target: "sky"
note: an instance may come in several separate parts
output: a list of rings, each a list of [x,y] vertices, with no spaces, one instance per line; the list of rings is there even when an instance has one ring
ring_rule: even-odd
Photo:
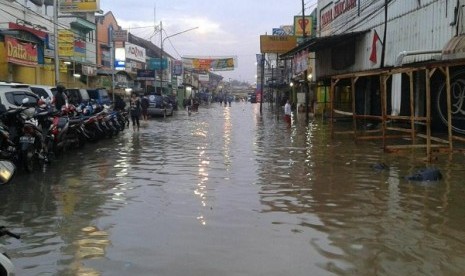
[[[137,36],[150,41],[160,47],[160,33],[156,31],[155,26],[159,26],[161,21],[163,28],[163,38],[174,35],[164,41],[163,47],[165,52],[178,59],[184,56],[218,57],[231,56],[237,57],[237,68],[233,71],[214,72],[223,76],[226,81],[230,79],[247,82],[251,84],[255,83],[256,73],[256,54],[260,53],[260,46],[259,35],[272,34],[272,29],[285,25],[292,25],[294,16],[302,14],[302,0],[160,0],[156,1],[146,0],[133,0],[129,1],[113,0],[100,0],[100,8],[106,13],[111,11],[117,20],[119,25]],[[317,0],[305,0],[305,15],[309,14],[315,8]],[[178,35],[174,34],[198,27],[198,28]]]

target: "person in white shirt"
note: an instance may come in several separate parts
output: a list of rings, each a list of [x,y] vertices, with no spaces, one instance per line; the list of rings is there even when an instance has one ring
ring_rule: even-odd
[[[285,105],[284,108],[284,120],[288,123],[289,127],[291,123],[291,113],[292,113],[291,109],[291,105],[289,101],[290,100],[287,100]]]

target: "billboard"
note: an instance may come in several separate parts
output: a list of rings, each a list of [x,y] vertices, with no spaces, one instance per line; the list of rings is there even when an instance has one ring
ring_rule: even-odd
[[[65,13],[86,12],[96,12],[100,10],[100,0],[59,0],[59,8],[60,12]]]
[[[261,53],[275,53],[279,54],[284,53],[289,51],[297,46],[297,40],[295,36],[279,36],[261,35],[260,38],[260,47]]]
[[[208,71],[228,71],[233,70],[236,66],[237,62],[235,57],[218,57],[214,58],[210,57],[182,57],[183,67],[190,69]]]
[[[313,20],[312,16],[305,16],[304,18],[301,16],[294,16],[294,35],[299,37],[303,36],[303,31],[305,26],[305,32],[306,36],[312,36],[313,34]]]

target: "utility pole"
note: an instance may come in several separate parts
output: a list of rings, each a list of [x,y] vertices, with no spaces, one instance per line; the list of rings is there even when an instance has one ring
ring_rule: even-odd
[[[265,59],[265,55],[266,54],[262,53],[261,62],[261,85],[260,102],[260,115],[262,115],[262,104],[263,100],[264,86],[264,69]]]
[[[54,34],[54,57],[55,77],[55,86],[59,85],[60,79],[60,71],[59,54],[58,49],[59,51],[58,38],[58,0],[54,0],[53,3],[54,14],[53,15],[54,20],[53,21],[54,26],[53,30]]]
[[[160,94],[163,95],[163,32],[162,21],[160,21],[160,41],[161,45],[160,62]]]
[[[388,0],[385,0],[384,9],[385,15],[384,13],[385,18],[384,27],[383,41],[382,45],[381,62],[380,67],[383,68],[384,68],[385,57],[386,43],[387,30],[388,18]]]
[[[307,69],[305,70],[304,71],[304,76],[305,102],[306,122],[308,125],[309,119],[309,100],[310,86],[307,75],[308,74],[308,70]],[[306,34],[305,12],[305,5],[304,0],[302,0],[302,18],[303,38],[305,42],[305,40],[307,35]],[[307,63],[307,67],[308,69],[308,64]],[[308,63],[308,58],[307,61]]]
[[[160,61],[161,71],[160,80],[160,84],[161,94],[164,94],[162,93],[163,89],[163,56],[164,52],[163,48],[164,42],[165,40],[174,36],[176,36],[192,30],[198,29],[200,27],[194,27],[174,34],[166,37],[161,40],[161,48]],[[161,23],[160,21],[160,25],[161,27]]]

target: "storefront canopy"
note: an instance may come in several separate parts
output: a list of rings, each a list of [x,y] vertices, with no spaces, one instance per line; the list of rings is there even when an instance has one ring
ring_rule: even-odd
[[[315,52],[321,49],[333,47],[339,43],[347,40],[364,34],[370,31],[366,30],[364,31],[345,33],[336,35],[312,38],[308,40],[291,50],[279,56],[282,59],[287,59],[292,58],[298,53],[303,50],[307,50],[310,52]]]

